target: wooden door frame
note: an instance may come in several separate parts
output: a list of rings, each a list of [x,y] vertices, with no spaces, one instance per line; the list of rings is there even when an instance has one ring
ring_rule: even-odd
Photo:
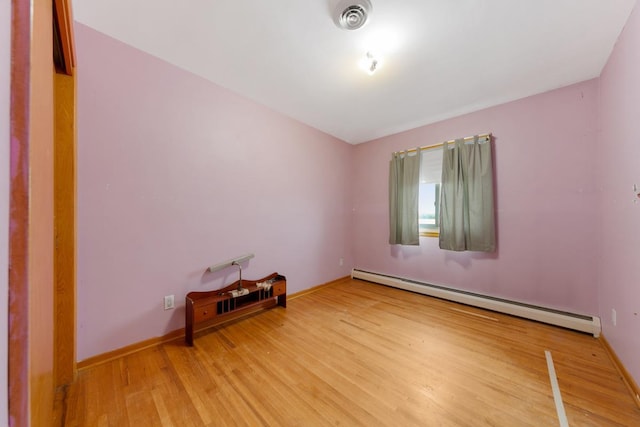
[[[29,351],[28,334],[29,309],[28,290],[28,230],[29,208],[29,107],[31,32],[31,13],[29,1],[15,1],[12,3],[11,60],[10,152],[9,273],[9,301],[8,384],[9,400],[8,405],[10,422],[16,426],[29,425],[29,361],[27,356]]]
[[[54,61],[57,72],[54,78],[54,216],[54,279],[55,283],[54,296],[54,384],[59,387],[73,383],[76,375],[76,207],[76,96],[75,51],[72,14],[70,0],[54,0]]]
[[[53,407],[53,386],[59,385],[59,375],[55,373],[51,381],[40,381],[40,372],[30,372],[33,348],[30,343],[30,314],[32,303],[30,299],[30,287],[35,285],[30,277],[30,226],[31,206],[30,193],[32,165],[31,152],[33,143],[32,136],[32,84],[33,44],[32,35],[37,24],[33,19],[34,8],[39,11],[44,10],[49,14],[48,7],[57,9],[52,19],[64,21],[61,27],[63,45],[67,46],[63,51],[71,68],[62,70],[67,73],[75,68],[75,59],[73,55],[73,22],[70,11],[70,0],[52,0],[49,6],[42,0],[33,5],[31,0],[13,0],[11,11],[10,148],[9,233],[8,307],[9,315],[8,354],[8,413],[11,426],[28,426],[32,422],[38,424],[51,415],[41,410],[32,402],[33,396],[51,397],[51,402],[42,402],[42,408]],[[71,339],[73,351],[60,358],[57,353],[51,356],[58,372],[61,366],[71,367],[71,372],[75,372],[75,255],[72,262],[72,278],[65,283],[67,305],[64,310],[56,310],[60,306],[59,297],[53,310],[62,312],[63,321],[56,315],[54,322],[64,326],[53,328],[62,333],[68,343]],[[75,80],[73,80],[71,102],[73,114],[72,150],[73,171],[72,178],[72,213],[75,214]],[[66,228],[72,231],[71,253],[75,254],[75,217],[71,216],[72,224]],[[46,251],[54,252],[53,246]],[[70,91],[63,89],[68,96]],[[48,284],[38,283],[40,287]]]

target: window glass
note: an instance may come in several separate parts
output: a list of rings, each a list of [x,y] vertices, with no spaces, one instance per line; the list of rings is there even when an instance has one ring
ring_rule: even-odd
[[[419,191],[419,224],[420,234],[424,236],[437,236],[439,231],[439,212],[441,171],[442,153],[442,147],[437,147],[426,150],[422,150],[421,169]]]

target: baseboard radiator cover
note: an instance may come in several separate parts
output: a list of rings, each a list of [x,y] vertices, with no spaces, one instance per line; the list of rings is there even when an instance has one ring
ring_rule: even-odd
[[[598,339],[601,332],[601,323],[599,317],[581,315],[499,298],[474,293],[399,277],[357,269],[352,269],[352,278],[380,284],[439,298],[515,316],[591,334]]]

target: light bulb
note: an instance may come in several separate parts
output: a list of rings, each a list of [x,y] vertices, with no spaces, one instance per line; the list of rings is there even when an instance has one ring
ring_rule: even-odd
[[[372,75],[381,67],[381,62],[379,58],[370,52],[367,52],[364,58],[361,60],[360,65],[361,68],[370,75]]]

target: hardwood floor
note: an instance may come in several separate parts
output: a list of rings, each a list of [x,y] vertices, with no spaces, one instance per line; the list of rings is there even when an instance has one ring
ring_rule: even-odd
[[[570,426],[640,426],[640,409],[636,406],[600,342],[591,336],[357,280],[347,280],[288,301],[288,307],[266,311],[197,335],[194,347],[186,347],[182,339],[80,371],[77,381],[67,390],[65,426],[325,426],[559,426],[544,351],[551,352]]]

